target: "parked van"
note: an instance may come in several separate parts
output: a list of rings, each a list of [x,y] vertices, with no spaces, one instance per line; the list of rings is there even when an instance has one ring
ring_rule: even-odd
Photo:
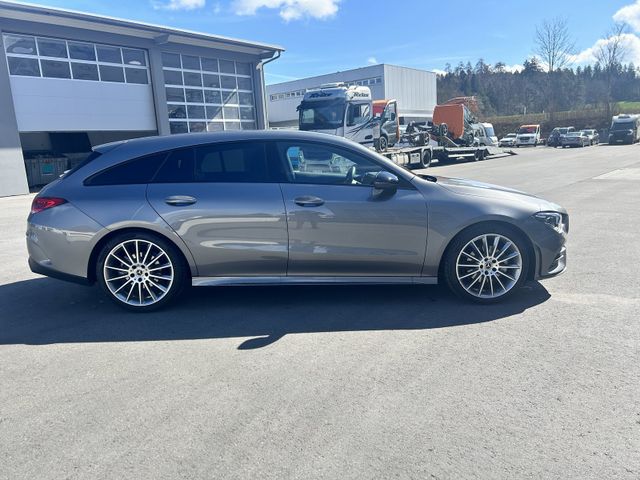
[[[634,115],[622,114],[613,117],[609,135],[609,144],[618,144],[622,143],[631,144],[640,141],[640,115]]]
[[[516,147],[525,146],[537,146],[540,142],[540,124],[535,124],[533,125],[523,125],[518,129],[515,144]]]
[[[493,125],[490,123],[484,122],[480,124],[483,134],[480,138],[480,144],[488,146],[498,146],[498,139],[495,133]]]

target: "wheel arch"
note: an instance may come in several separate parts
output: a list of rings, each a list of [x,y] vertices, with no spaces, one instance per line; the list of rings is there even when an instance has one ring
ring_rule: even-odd
[[[188,260],[187,256],[181,247],[170,237],[153,229],[135,226],[137,227],[126,227],[112,230],[101,238],[94,246],[91,252],[87,266],[87,279],[92,284],[96,282],[96,267],[99,255],[102,249],[111,239],[124,233],[143,233],[159,237],[173,246],[180,257],[191,276],[198,275],[195,271],[195,265]]]
[[[443,269],[446,258],[455,240],[464,234],[469,230],[481,226],[491,227],[496,225],[505,228],[509,230],[521,238],[525,243],[529,256],[526,274],[527,280],[535,280],[539,255],[533,243],[527,234],[523,230],[512,223],[504,220],[485,220],[479,222],[473,223],[463,228],[450,238],[440,258],[438,268],[438,282],[440,283],[444,280],[443,273]]]

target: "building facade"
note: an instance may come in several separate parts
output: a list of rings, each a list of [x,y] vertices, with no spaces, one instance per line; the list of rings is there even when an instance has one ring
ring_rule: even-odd
[[[319,87],[324,84],[341,82],[347,85],[359,85],[369,87],[372,93],[373,100],[390,99],[396,99],[398,103],[400,121],[404,124],[414,120],[419,121],[424,121],[432,118],[434,108],[437,103],[436,74],[432,72],[387,64],[381,64],[276,84],[268,85],[267,90],[268,119],[270,127],[294,127],[298,125],[298,115],[296,110],[302,99],[306,90]]]
[[[265,92],[263,66],[282,51],[281,47],[57,9],[0,1],[0,112],[0,196],[28,193],[25,159],[35,154],[73,157],[84,154],[97,144],[141,136],[236,129],[260,129],[266,126]]]

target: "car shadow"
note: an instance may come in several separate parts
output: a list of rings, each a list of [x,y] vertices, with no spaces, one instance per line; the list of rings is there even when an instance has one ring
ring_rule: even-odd
[[[191,288],[176,305],[164,310],[145,314],[130,313],[113,304],[97,287],[85,287],[46,278],[39,278],[0,286],[0,345],[16,344],[39,345],[63,343],[153,341],[229,338],[243,339],[238,349],[247,350],[268,346],[288,334],[323,332],[398,330],[420,330],[470,325],[513,316],[546,301],[550,296],[546,289],[538,282],[531,282],[505,302],[493,305],[478,305],[458,300],[440,286],[296,286]]]

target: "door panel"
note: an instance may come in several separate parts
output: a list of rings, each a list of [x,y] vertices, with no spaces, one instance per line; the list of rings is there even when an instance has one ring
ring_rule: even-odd
[[[329,185],[283,184],[282,189],[284,195],[289,229],[289,275],[330,276],[420,276],[425,253],[427,229],[427,210],[425,200],[417,190],[399,189],[393,196],[381,195],[371,187],[362,185]],[[310,205],[306,205],[304,199],[311,200]]]
[[[283,198],[278,182],[282,180],[281,162],[271,166],[267,160],[266,145],[260,142],[231,142],[206,145],[172,151],[147,188],[147,198],[153,207],[184,241],[193,254],[200,276],[241,276],[286,275],[288,239]]]
[[[287,262],[287,236],[286,221],[282,195],[278,184],[242,183],[179,183],[175,184],[152,184],[148,186],[147,197],[152,206],[184,241],[195,259],[200,276],[222,276],[285,275]],[[176,199],[186,199],[185,203],[171,201]],[[196,203],[191,203],[191,197]]]

